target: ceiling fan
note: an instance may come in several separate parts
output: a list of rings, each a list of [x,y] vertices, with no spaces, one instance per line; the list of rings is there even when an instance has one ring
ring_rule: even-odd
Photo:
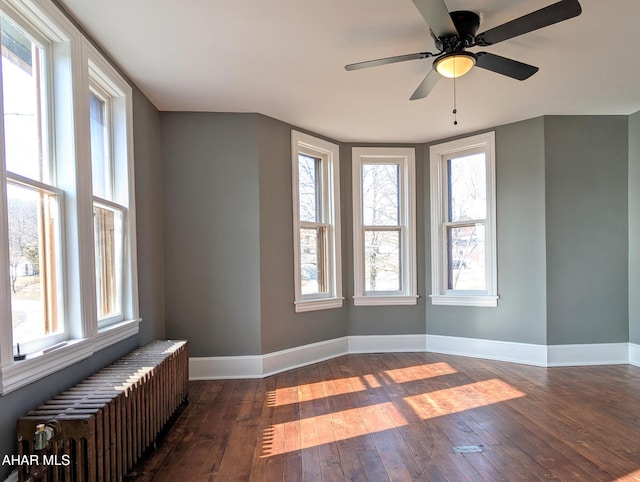
[[[583,11],[578,0],[563,0],[498,26],[476,35],[480,22],[479,14],[469,11],[459,11],[449,12],[443,0],[412,0],[429,27],[438,52],[422,52],[367,61],[346,65],[345,69],[349,71],[404,61],[434,57],[433,67],[409,99],[413,100],[420,99],[429,95],[441,76],[456,78],[465,74],[475,66],[519,80],[526,80],[538,71],[537,67],[487,52],[470,52],[465,49],[478,46],[486,47],[553,24],[578,16]]]

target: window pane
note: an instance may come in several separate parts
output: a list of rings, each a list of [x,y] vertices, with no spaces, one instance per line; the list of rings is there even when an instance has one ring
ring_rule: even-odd
[[[299,220],[305,222],[321,222],[319,210],[320,203],[319,199],[321,187],[320,184],[320,177],[319,173],[321,160],[306,155],[298,154],[298,161],[299,202]]]
[[[58,244],[59,226],[57,201],[55,196],[31,188],[9,183],[7,187],[8,207],[8,223],[10,266],[11,300],[14,343],[25,343],[47,335],[62,332],[63,328],[58,319]]]
[[[389,231],[365,230],[365,291],[398,291],[402,289],[401,283],[400,260],[400,231]]]
[[[486,290],[485,249],[485,224],[477,224],[472,226],[458,227],[447,227],[448,251],[448,290]]]
[[[92,162],[92,183],[94,196],[101,197],[105,199],[112,199],[110,186],[111,178],[111,164],[109,160],[109,140],[107,118],[107,103],[92,92],[89,99],[90,111],[91,160]]]
[[[449,222],[472,220],[481,220],[486,218],[486,172],[485,153],[468,156],[448,160]]]
[[[123,258],[123,216],[121,211],[98,205],[94,205],[94,228],[97,296],[98,308],[98,316],[100,320],[122,314],[121,301]]]
[[[5,141],[6,167],[8,171],[39,181],[48,181],[48,168],[46,131],[44,65],[44,51],[34,43],[32,39],[20,29],[4,17],[0,16],[0,29],[2,33],[2,77]]]
[[[362,186],[363,224],[366,226],[394,226],[399,225],[399,164],[363,164],[362,169]]]
[[[300,235],[301,292],[303,295],[325,293],[327,292],[325,255],[326,251],[326,238],[327,228],[320,226],[313,228],[300,228]]]

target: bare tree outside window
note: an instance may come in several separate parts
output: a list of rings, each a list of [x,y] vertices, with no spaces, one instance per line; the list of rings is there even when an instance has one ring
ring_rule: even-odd
[[[8,189],[8,210],[9,246],[10,268],[11,290],[14,295],[20,290],[24,288],[24,282],[17,285],[18,277],[37,275],[39,271],[39,250],[38,227],[37,200],[16,196],[17,188],[10,185]]]
[[[402,289],[400,268],[401,264],[401,231],[399,225],[399,164],[379,164],[362,164],[362,216],[364,228],[365,284],[365,291],[398,291]]]
[[[298,158],[298,193],[299,197],[300,247],[301,290],[303,295],[312,294],[326,293],[328,288],[326,276],[327,266],[327,225],[323,221],[324,216],[322,198],[322,178],[321,159],[299,153]]]

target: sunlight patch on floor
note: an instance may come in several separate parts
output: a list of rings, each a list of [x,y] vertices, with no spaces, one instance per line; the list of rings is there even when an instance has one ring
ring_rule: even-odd
[[[498,379],[491,379],[466,385],[458,386],[404,398],[407,403],[411,406],[418,416],[424,419],[447,415],[522,397],[526,394],[516,389],[510,385]]]
[[[640,481],[640,469],[639,469],[620,478],[616,478],[614,482],[623,482]]]
[[[271,406],[280,406],[292,403],[301,402],[306,402],[326,397],[342,395],[365,390],[370,387],[365,385],[360,377],[351,377],[340,379],[340,383],[333,383],[325,381],[307,384],[302,384],[290,387],[280,388],[274,390],[270,397]]]
[[[263,431],[263,449],[262,458],[313,447],[338,441],[345,440],[406,425],[407,421],[390,401],[364,407],[332,412],[327,414],[272,425]]]
[[[384,371],[383,373],[391,379],[395,383],[404,383],[458,373],[457,370],[447,363],[443,362],[427,364],[406,368],[402,368]]]
[[[372,373],[364,375],[330,380],[275,389],[268,394],[269,406],[281,406],[293,403],[306,402],[328,397],[363,391],[392,383],[407,383],[457,373],[456,369],[444,362],[439,362],[383,371],[376,374]]]

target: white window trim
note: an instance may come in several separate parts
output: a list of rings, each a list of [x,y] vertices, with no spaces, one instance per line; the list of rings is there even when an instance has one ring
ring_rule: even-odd
[[[495,307],[498,303],[497,286],[496,210],[495,161],[495,131],[481,134],[436,145],[430,147],[431,242],[432,293],[430,296],[432,305]],[[486,152],[487,174],[487,213],[485,229],[486,242],[485,249],[487,276],[486,285],[488,289],[480,294],[472,291],[460,291],[456,293],[447,290],[447,275],[446,234],[443,227],[446,219],[446,206],[444,200],[447,182],[445,164],[447,160],[457,153],[465,153],[473,150]]]
[[[90,357],[98,351],[137,334],[140,322],[137,290],[134,185],[132,109],[132,89],[89,43],[63,13],[51,2],[44,0],[0,0],[0,7],[11,15],[16,15],[52,40],[55,66],[53,70],[54,94],[72,109],[56,109],[54,125],[64,125],[66,129],[55,129],[58,169],[77,169],[73,187],[57,184],[63,191],[74,189],[75,201],[64,207],[75,212],[74,222],[65,224],[65,232],[67,247],[63,256],[66,269],[74,265],[73,273],[67,270],[65,288],[67,299],[66,316],[69,320],[69,339],[42,352],[30,354],[25,360],[14,361],[9,276],[0,276],[0,394],[4,395]],[[120,139],[128,139],[126,149],[128,161],[127,169],[129,182],[127,223],[130,228],[127,248],[127,279],[130,285],[125,288],[131,293],[126,320],[98,329],[97,322],[93,244],[91,174],[85,163],[76,159],[90,159],[89,113],[88,104],[89,75],[88,58],[113,80],[121,89],[127,120]],[[0,169],[0,239],[7,239],[6,187],[7,177],[4,169]],[[9,266],[8,249],[0,242],[0,266]],[[0,149],[4,149],[2,119],[0,115]]]
[[[339,308],[343,306],[342,286],[341,247],[339,160],[339,146],[330,142],[296,131],[292,129],[291,140],[292,164],[293,224],[294,244],[294,304],[296,313],[328,309]],[[323,169],[322,198],[326,210],[325,221],[328,227],[328,270],[327,274],[328,294],[312,295],[302,295],[302,287],[300,257],[300,238],[298,168],[298,152],[306,152],[312,155],[320,154],[326,165]]]
[[[387,148],[355,147],[352,151],[353,216],[354,281],[354,306],[363,306],[417,305],[416,231],[416,209],[415,148],[399,148],[393,147]],[[391,162],[399,164],[400,180],[400,225],[403,232],[401,250],[402,256],[401,260],[402,282],[403,290],[399,291],[370,294],[365,293],[364,230],[362,223],[362,201],[361,170],[364,160],[370,162],[374,160],[387,163]]]

